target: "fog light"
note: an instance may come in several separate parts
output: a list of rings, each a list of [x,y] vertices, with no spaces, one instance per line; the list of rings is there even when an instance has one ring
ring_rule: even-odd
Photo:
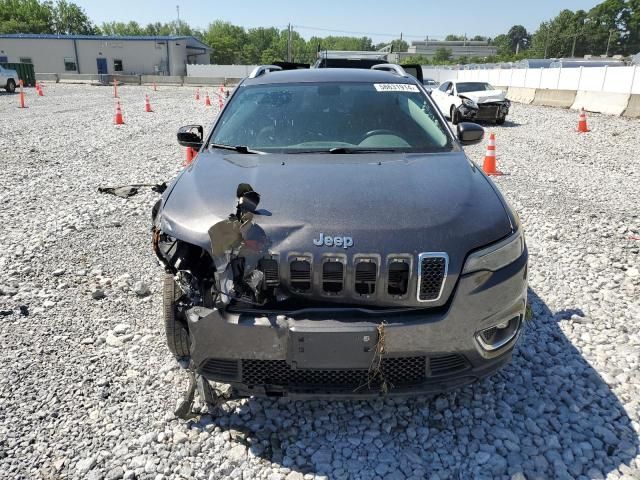
[[[497,350],[508,343],[516,337],[520,329],[521,321],[520,316],[516,316],[506,322],[502,322],[493,326],[483,329],[476,335],[476,339],[480,345],[484,350],[491,351]]]

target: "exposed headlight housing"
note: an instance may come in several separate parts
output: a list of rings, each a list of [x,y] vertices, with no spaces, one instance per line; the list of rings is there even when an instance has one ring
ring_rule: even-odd
[[[477,109],[478,107],[478,105],[472,100],[467,98],[463,98],[462,101],[462,103],[466,106],[470,108]]]
[[[518,259],[524,251],[525,245],[525,240],[522,228],[519,228],[514,234],[499,242],[481,250],[474,252],[467,259],[462,274],[485,270],[486,271],[496,271],[508,265]]]

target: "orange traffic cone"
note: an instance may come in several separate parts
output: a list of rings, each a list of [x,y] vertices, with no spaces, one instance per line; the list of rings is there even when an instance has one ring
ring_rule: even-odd
[[[26,108],[25,103],[25,95],[23,89],[23,80],[20,79],[19,82],[19,89],[20,87],[19,98],[20,104],[19,108]]]
[[[577,132],[581,133],[585,133],[590,131],[588,128],[587,123],[587,119],[585,111],[583,107],[580,112],[578,125]]]
[[[153,112],[153,111],[150,104],[148,95],[145,95],[145,111],[148,112]]]
[[[119,101],[118,99],[116,106],[116,111],[114,119],[114,124],[116,125],[120,125],[124,124],[123,117]]]
[[[205,106],[211,106],[211,103],[210,98],[208,94],[208,92],[206,92],[205,97]]]
[[[197,88],[195,95],[195,99],[196,101],[200,100],[199,88],[198,90]]]
[[[197,152],[192,148],[187,146],[186,150],[185,159],[185,163],[184,161],[183,166],[188,166],[190,165],[197,154]]]
[[[483,164],[483,169],[484,173],[490,176],[497,176],[504,174],[496,169],[496,151],[495,134],[491,132]]]
[[[43,90],[42,89],[42,85],[40,83],[36,82],[36,90],[38,94],[38,96],[44,96]]]
[[[222,110],[224,105],[224,103],[221,96],[218,97],[218,102],[219,110]]]

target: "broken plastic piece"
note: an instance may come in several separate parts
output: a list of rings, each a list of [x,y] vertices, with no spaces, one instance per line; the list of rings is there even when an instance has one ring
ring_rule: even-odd
[[[121,198],[127,198],[137,194],[140,187],[151,187],[153,191],[159,193],[163,193],[167,187],[166,182],[159,184],[135,184],[116,187],[98,187],[98,191],[101,193],[111,194],[117,196]]]
[[[174,413],[176,417],[186,420],[193,418],[197,416],[192,410],[195,395],[196,387],[196,379],[194,371],[189,371],[189,384],[182,400],[176,409]]]

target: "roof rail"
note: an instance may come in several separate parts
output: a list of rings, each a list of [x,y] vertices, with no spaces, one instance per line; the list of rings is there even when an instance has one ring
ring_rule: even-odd
[[[275,65],[262,65],[257,67],[250,73],[250,74],[248,78],[255,78],[265,74],[272,71],[278,71],[282,70],[282,67]]]
[[[396,74],[400,76],[409,76],[406,72],[400,65],[396,64],[392,64],[388,63],[390,64],[380,64],[374,65],[370,68],[374,70],[379,70],[388,71]]]

